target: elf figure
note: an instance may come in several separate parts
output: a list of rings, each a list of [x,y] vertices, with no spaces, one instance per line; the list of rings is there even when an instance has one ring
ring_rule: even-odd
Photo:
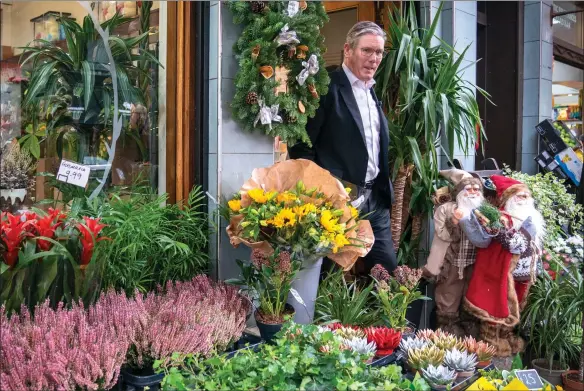
[[[460,320],[460,306],[471,275],[476,256],[476,251],[471,224],[462,226],[459,222],[473,219],[472,210],[477,208],[484,202],[482,182],[465,171],[457,169],[441,170],[440,174],[451,182],[453,186],[450,197],[440,197],[434,215],[434,235],[428,260],[423,270],[426,278],[435,282],[435,302],[437,309],[437,327],[461,337],[474,333],[469,329],[471,325]]]
[[[498,205],[501,212],[501,219],[504,226],[492,240],[485,235],[485,239],[489,242],[488,246],[477,250],[476,260],[464,302],[465,308],[481,321],[480,329],[480,338],[496,347],[498,356],[507,357],[522,351],[525,343],[513,330],[520,320],[520,312],[524,305],[530,286],[535,280],[539,250],[545,230],[543,217],[536,209],[530,191],[526,185],[508,177],[493,175],[491,179],[496,187]],[[479,230],[476,218],[465,223]]]

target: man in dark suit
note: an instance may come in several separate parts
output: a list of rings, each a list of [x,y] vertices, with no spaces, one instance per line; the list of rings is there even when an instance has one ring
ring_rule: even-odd
[[[389,134],[387,122],[378,99],[372,89],[375,82],[373,78],[384,54],[385,32],[373,22],[359,22],[350,29],[344,47],[344,59],[342,67],[330,73],[331,80],[328,94],[321,97],[320,106],[314,118],[308,120],[306,129],[312,143],[312,147],[301,143],[289,148],[289,157],[310,159],[341,180],[356,185],[358,192],[356,202],[362,214],[370,213],[367,218],[371,223],[375,237],[375,242],[370,252],[365,259],[366,273],[376,264],[381,264],[390,272],[394,270],[397,264],[391,236],[389,209],[392,201],[393,191],[389,176],[389,165],[388,156]]]

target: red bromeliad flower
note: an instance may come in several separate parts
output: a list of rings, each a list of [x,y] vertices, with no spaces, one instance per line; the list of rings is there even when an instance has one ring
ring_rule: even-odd
[[[100,232],[107,225],[103,224],[99,224],[100,219],[95,219],[85,216],[83,217],[85,225],[81,224],[78,224],[78,228],[81,234],[80,240],[82,245],[81,264],[82,269],[86,267],[91,260],[95,243],[103,240],[110,239],[105,237],[97,238]]]
[[[15,265],[18,258],[18,253],[20,249],[22,241],[27,237],[31,235],[27,228],[35,222],[31,220],[26,221],[22,221],[21,216],[16,216],[6,212],[3,216],[1,223],[1,228],[0,237],[6,247],[6,251],[3,255],[4,262],[11,267]]]
[[[63,221],[67,218],[67,214],[63,213],[58,209],[49,208],[48,211],[50,216],[54,219],[56,218],[58,222]]]
[[[384,356],[391,355],[398,346],[401,340],[401,333],[391,328],[383,327],[368,327],[362,330],[366,333],[367,343],[375,342],[377,349],[376,356]]]
[[[50,214],[46,216],[37,220],[35,226],[37,235],[53,239],[55,234],[55,230],[63,223],[60,221],[54,221],[54,217]],[[51,249],[52,243],[46,240],[42,239],[38,239],[37,243],[40,250],[43,251],[47,251]]]

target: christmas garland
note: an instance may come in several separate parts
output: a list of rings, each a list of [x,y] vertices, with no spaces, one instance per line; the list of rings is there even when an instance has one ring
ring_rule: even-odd
[[[281,140],[290,144],[300,141],[311,144],[305,129],[308,118],[314,116],[321,96],[327,94],[329,79],[322,56],[326,50],[320,28],[329,20],[321,2],[313,1],[231,1],[229,5],[234,17],[235,24],[244,24],[244,30],[235,45],[234,50],[239,61],[239,70],[235,78],[236,91],[231,105],[234,118],[248,131],[260,130],[273,137],[279,136]]]

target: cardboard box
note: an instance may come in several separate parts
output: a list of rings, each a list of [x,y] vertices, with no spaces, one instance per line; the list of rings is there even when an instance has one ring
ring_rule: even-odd
[[[555,156],[555,160],[559,166],[573,184],[579,187],[583,164],[574,151],[570,148],[567,149],[562,151]]]

